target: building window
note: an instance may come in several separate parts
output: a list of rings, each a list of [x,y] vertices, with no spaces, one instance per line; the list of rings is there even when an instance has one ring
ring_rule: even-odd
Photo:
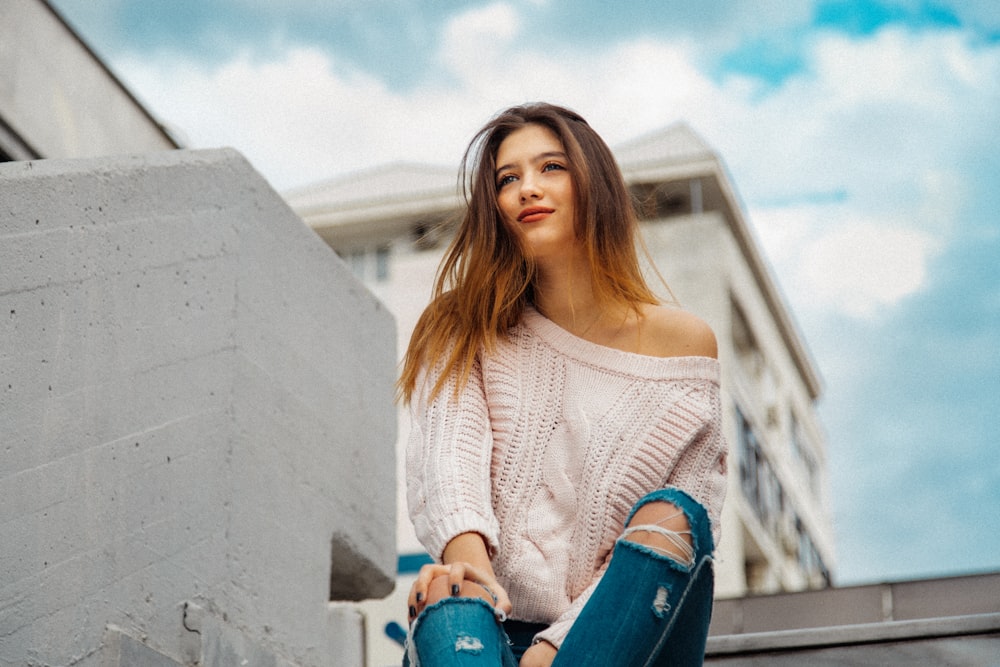
[[[800,520],[796,517],[795,524],[799,539],[798,550],[798,563],[801,569],[806,573],[809,580],[810,587],[828,587],[832,585],[831,575],[818,552],[807,530]]]
[[[388,280],[390,268],[390,252],[388,246],[378,246],[375,251],[375,276],[377,281],[382,282]]]
[[[805,527],[792,506],[770,462],[761,447],[760,441],[752,425],[741,409],[737,407],[737,443],[740,459],[740,482],[742,491],[757,515],[763,528],[785,553],[796,560],[808,579],[811,587],[830,586],[830,575]]]
[[[363,249],[353,249],[348,256],[348,264],[351,270],[357,278],[363,281],[365,278],[365,253]]]
[[[374,252],[364,248],[355,248],[341,255],[348,265],[354,275],[363,282],[367,282],[374,278],[378,283],[389,279],[391,264],[391,253],[389,245],[383,245],[375,248]]]
[[[737,359],[746,376],[755,380],[759,379],[763,373],[765,362],[756,337],[742,308],[734,298],[731,302],[732,338]]]
[[[792,410],[790,416],[790,443],[793,456],[798,464],[806,471],[809,487],[816,492],[818,479],[818,464],[814,455],[804,428]]]
[[[692,195],[696,195],[698,199],[698,210],[693,212],[700,213],[701,199],[700,180],[696,179],[690,184],[684,181],[674,182],[637,184],[631,187],[631,192],[633,199],[636,203],[637,212],[641,220],[655,220],[690,214],[692,210]]]
[[[751,413],[759,418],[759,424],[767,428],[769,432],[776,435],[781,428],[784,412],[780,405],[780,380],[762,350],[757,337],[744,310],[735,298],[731,296],[731,325],[733,346],[737,362],[736,366],[749,388],[748,395],[752,397]]]
[[[751,424],[742,411],[737,407],[738,445],[740,457],[740,479],[743,492],[749,502],[756,511],[763,524],[768,524],[767,518],[769,499],[768,480],[771,475],[770,468],[761,450],[759,442]]]

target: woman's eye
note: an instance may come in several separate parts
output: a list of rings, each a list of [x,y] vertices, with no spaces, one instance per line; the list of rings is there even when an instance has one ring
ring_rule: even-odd
[[[497,188],[499,189],[512,182],[516,180],[516,177],[512,174],[507,174],[499,178],[497,182]]]
[[[564,166],[558,163],[547,163],[543,166],[542,171],[560,170],[564,170],[565,168]]]

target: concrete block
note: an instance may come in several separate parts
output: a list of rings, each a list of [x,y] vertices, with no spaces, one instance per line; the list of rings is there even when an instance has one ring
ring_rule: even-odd
[[[391,315],[234,150],[160,153],[113,159],[43,161],[0,165],[0,393],[0,545],[0,664],[182,664],[232,664],[235,657],[261,665],[330,665],[363,649],[330,641],[361,642],[357,616],[330,610],[331,596],[358,599],[388,594],[395,576],[395,328]],[[200,622],[212,631],[193,640],[184,615],[190,604],[200,609]]]

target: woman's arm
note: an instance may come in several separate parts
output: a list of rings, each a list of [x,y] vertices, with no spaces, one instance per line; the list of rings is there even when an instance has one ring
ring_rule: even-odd
[[[706,421],[704,426],[678,459],[665,485],[679,487],[690,494],[706,508],[711,522],[714,543],[717,548],[721,533],[721,513],[727,486],[727,444],[722,432],[722,416],[721,399],[717,388],[704,393]]]
[[[492,567],[483,536],[477,533],[470,532],[458,535],[448,543],[443,552],[442,559],[445,564],[463,562],[493,574]]]
[[[426,606],[448,596],[480,597],[506,614],[511,611],[511,603],[496,579],[490,559],[498,546],[498,527],[491,503],[490,468],[493,441],[480,364],[477,360],[464,387],[456,393],[456,377],[449,378],[438,395],[428,402],[426,390],[434,385],[434,370],[419,379],[415,400],[411,402],[412,429],[407,450],[407,478],[409,511],[417,536],[437,562],[422,568],[410,592],[409,613],[413,618]]]
[[[425,391],[435,383],[436,368],[420,379],[417,394],[411,404],[411,428],[406,457],[406,473],[408,508],[416,535],[436,562],[445,562],[444,551],[453,539],[465,533],[481,534],[488,556],[498,548],[499,529],[491,502],[490,468],[493,440],[480,366],[477,361],[464,388],[455,394],[457,378],[450,378],[438,395],[428,402]]]

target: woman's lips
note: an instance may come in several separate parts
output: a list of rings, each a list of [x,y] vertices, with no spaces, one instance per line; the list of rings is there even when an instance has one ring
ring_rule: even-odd
[[[527,223],[539,221],[555,211],[554,209],[542,207],[531,207],[520,212],[517,218],[518,222],[522,222]]]

